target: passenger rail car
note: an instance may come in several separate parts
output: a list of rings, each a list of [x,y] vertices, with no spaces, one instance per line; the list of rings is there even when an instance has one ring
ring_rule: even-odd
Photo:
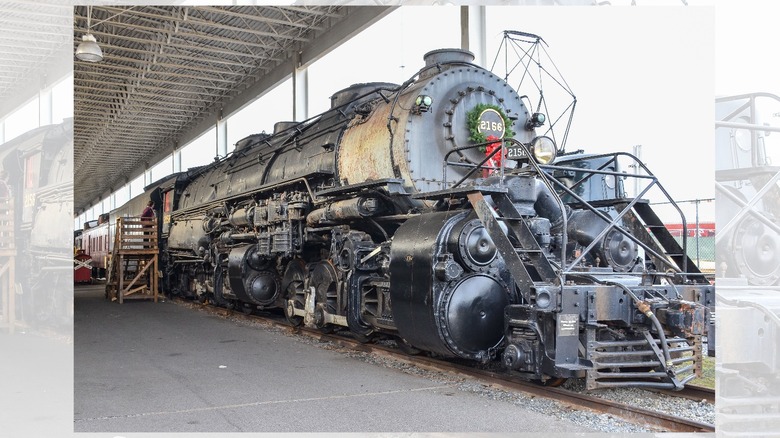
[[[550,138],[536,131],[545,124],[545,115],[537,112],[505,80],[474,64],[471,52],[446,48],[427,53],[424,67],[404,84],[363,83],[335,93],[329,111],[303,122],[279,122],[271,134],[256,134],[239,141],[230,156],[149,189],[158,191],[164,287],[168,293],[250,311],[263,308],[281,308],[291,323],[348,331],[366,342],[377,336],[394,336],[405,347],[480,363],[500,361],[509,371],[533,380],[556,382],[566,378],[586,378],[588,387],[637,386],[680,388],[701,369],[701,343],[714,289],[658,220],[646,200],[627,198],[623,190],[623,164],[645,167],[629,154],[564,154]],[[661,186],[647,170],[648,186]]]
[[[101,214],[97,220],[87,221],[81,231],[78,248],[83,250],[86,255],[90,256],[91,260],[92,278],[105,278],[108,259],[110,252],[110,242],[113,237],[109,231],[108,214]]]

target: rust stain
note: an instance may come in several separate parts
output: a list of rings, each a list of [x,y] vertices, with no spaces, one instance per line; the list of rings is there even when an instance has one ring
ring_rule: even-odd
[[[375,179],[390,178],[394,177],[392,166],[389,134],[386,126],[389,109],[388,105],[384,104],[373,112],[368,120],[360,119],[354,119],[344,134],[342,138],[338,160],[339,177],[353,183]]]

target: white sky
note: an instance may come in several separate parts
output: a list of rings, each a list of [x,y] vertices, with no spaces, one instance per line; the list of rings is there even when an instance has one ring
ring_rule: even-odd
[[[710,197],[713,193],[712,129],[714,80],[712,75],[714,58],[713,31],[714,16],[711,8],[674,7],[628,8],[621,7],[555,8],[491,8],[487,16],[496,20],[495,30],[516,29],[539,34],[548,43],[551,56],[576,96],[578,101],[567,149],[584,149],[588,152],[632,151],[634,145],[642,145],[642,159],[677,200]]]

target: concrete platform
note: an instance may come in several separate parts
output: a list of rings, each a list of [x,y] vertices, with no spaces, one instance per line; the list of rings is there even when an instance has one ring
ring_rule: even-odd
[[[0,437],[52,437],[69,436],[72,429],[73,403],[72,389],[73,375],[73,353],[70,338],[57,334],[36,332],[29,329],[18,329],[14,334],[0,333]]]
[[[549,433],[588,432],[579,425],[525,410],[519,406],[457,389],[453,384],[439,382],[355,359],[342,352],[323,349],[276,330],[249,327],[223,318],[170,302],[134,301],[120,305],[105,300],[100,285],[75,288],[74,345],[74,432],[510,432],[545,432]]]

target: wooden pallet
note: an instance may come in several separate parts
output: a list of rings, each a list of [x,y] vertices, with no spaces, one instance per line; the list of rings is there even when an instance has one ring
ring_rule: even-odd
[[[106,296],[113,301],[117,300],[121,303],[128,299],[152,299],[157,303],[159,294],[159,275],[157,221],[133,217],[118,218],[115,230],[114,244],[110,258],[106,288]]]

